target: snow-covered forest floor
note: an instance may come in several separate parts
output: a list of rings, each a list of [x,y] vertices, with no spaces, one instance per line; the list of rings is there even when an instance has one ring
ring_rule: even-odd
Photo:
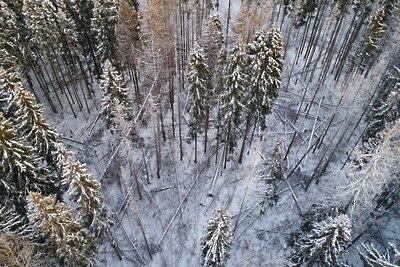
[[[346,173],[352,160],[349,154],[357,143],[366,125],[364,113],[386,68],[399,53],[400,35],[398,31],[392,32],[387,38],[382,52],[367,74],[352,74],[349,78],[344,71],[337,81],[332,73],[333,65],[328,69],[326,78],[321,79],[329,52],[326,48],[333,30],[334,16],[327,9],[324,26],[320,28],[318,44],[310,48],[312,53],[311,58],[305,58],[306,49],[300,54],[303,32],[307,28],[294,29],[292,17],[286,17],[281,28],[285,50],[283,78],[279,95],[267,120],[267,128],[263,131],[256,127],[251,147],[247,142],[243,163],[238,163],[239,149],[228,157],[227,167],[223,166],[223,143],[217,143],[215,124],[211,123],[209,133],[209,146],[207,152],[203,154],[204,137],[201,133],[198,138],[198,161],[194,163],[194,144],[189,135],[188,115],[185,109],[188,93],[187,88],[175,97],[182,110],[183,160],[180,160],[178,137],[173,137],[170,108],[166,100],[163,104],[166,138],[165,142],[160,136],[154,96],[150,88],[152,74],[141,74],[140,85],[145,100],[140,107],[135,102],[134,113],[145,113],[145,123],[135,117],[133,134],[127,135],[130,125],[123,125],[118,129],[110,128],[100,115],[101,90],[95,89],[96,95],[88,101],[90,113],[83,109],[75,119],[66,109],[56,115],[45,105],[46,116],[50,124],[55,125],[67,147],[76,153],[77,159],[87,164],[89,172],[101,182],[105,205],[113,221],[111,232],[119,250],[108,241],[101,245],[98,255],[98,266],[199,266],[201,259],[200,239],[205,233],[207,221],[218,207],[224,207],[231,216],[234,232],[230,258],[226,266],[289,266],[292,248],[287,244],[292,232],[297,231],[301,223],[301,214],[318,206],[343,207],[351,200],[342,194],[347,183]],[[353,223],[352,239],[362,234],[350,247],[345,257],[350,266],[362,266],[357,252],[362,243],[367,241],[385,245],[389,242],[398,244],[400,239],[399,216],[396,206],[388,213],[378,219],[370,218],[370,212],[349,209],[348,213]],[[263,205],[266,184],[260,177],[262,172],[268,169],[275,144],[282,139],[284,160],[284,178],[278,185],[279,200],[274,206]],[[262,27],[268,30],[274,25],[280,26],[282,14],[276,19],[279,10],[277,5]],[[228,1],[220,1],[219,11],[211,11],[221,14],[221,21],[226,25]],[[235,22],[239,13],[241,1],[232,0],[231,23]],[[337,54],[346,31],[342,29],[333,54]],[[157,148],[161,153],[160,178],[157,177]],[[234,44],[236,36],[230,31],[228,48]],[[132,81],[125,75],[130,92],[134,98]],[[216,108],[211,111],[211,121],[216,122]],[[343,28],[351,22],[350,14],[343,23]],[[310,41],[308,36],[305,42],[306,48]],[[165,87],[164,96],[167,100],[168,93]],[[145,8],[146,3],[141,3],[139,8]]]

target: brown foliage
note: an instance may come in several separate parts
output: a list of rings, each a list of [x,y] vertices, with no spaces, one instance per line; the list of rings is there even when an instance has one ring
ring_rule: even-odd
[[[30,267],[49,266],[51,265],[50,261],[37,245],[31,243],[29,239],[11,234],[4,233],[0,235],[0,266],[15,267]]]

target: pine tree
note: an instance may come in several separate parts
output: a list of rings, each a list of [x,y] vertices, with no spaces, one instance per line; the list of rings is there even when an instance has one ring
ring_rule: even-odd
[[[68,195],[72,197],[77,203],[79,212],[86,225],[95,232],[96,236],[101,237],[105,235],[107,230],[107,226],[105,220],[105,216],[102,205],[101,187],[100,183],[93,178],[86,170],[86,165],[74,160],[73,158],[73,154],[66,149],[60,142],[57,147],[57,151],[56,155],[57,159],[57,164],[62,173],[62,183],[68,186]]]
[[[1,194],[2,202],[4,202],[4,198],[11,197],[14,204],[20,206],[24,204],[24,198],[28,191],[34,191],[45,192],[52,191],[56,185],[53,178],[44,167],[40,166],[40,159],[37,155],[35,149],[27,144],[20,138],[10,122],[0,114],[0,168],[1,180],[0,180],[2,195]]]
[[[226,70],[225,85],[225,89],[221,96],[221,109],[222,119],[221,123],[226,134],[225,141],[230,153],[234,152],[242,118],[243,104],[243,99],[248,82],[248,76],[246,71],[247,59],[247,55],[241,42],[232,49]]]
[[[201,48],[197,48],[191,53],[190,57],[189,66],[190,70],[189,75],[189,91],[191,98],[191,104],[190,111],[191,119],[190,126],[191,134],[195,140],[195,150],[197,150],[197,135],[200,130],[200,123],[205,117],[205,113],[207,108],[207,104],[210,99],[206,99],[209,80],[209,71],[203,51]],[[197,151],[195,151],[195,163],[197,160]]]
[[[299,238],[299,240],[295,243],[296,249],[295,255],[291,258],[295,266],[310,266],[315,263],[321,266],[340,266],[339,258],[341,257],[351,242],[351,222],[347,215],[342,214],[334,218],[330,217],[327,220],[314,224],[310,233]]]
[[[109,123],[111,122],[114,116],[114,112],[116,104],[119,104],[124,107],[125,117],[127,120],[131,119],[132,107],[132,102],[130,98],[127,90],[125,87],[122,77],[108,59],[104,65],[101,84],[104,94],[102,101],[102,114],[105,116]]]
[[[383,83],[378,87],[377,92],[378,92],[371,109],[367,115],[367,121],[369,122],[364,136],[363,137],[364,142],[368,141],[371,137],[372,139],[377,138],[379,134],[386,126],[400,117],[400,69],[394,67],[394,73],[392,74],[389,72],[384,75],[383,79]]]
[[[49,241],[49,248],[54,251],[55,256],[59,259],[60,263],[66,266],[92,266],[96,250],[94,240],[83,227],[79,223],[71,210],[63,203],[57,202],[55,197],[51,195],[44,197],[38,193],[30,193],[28,200],[28,217],[33,226],[33,228],[36,233]]]
[[[376,250],[373,245],[374,244],[370,244],[370,246],[364,244],[362,245],[365,251],[365,253],[359,252],[361,258],[363,262],[365,267],[395,267],[399,266],[400,262],[400,253],[394,245],[389,243],[390,248],[386,250],[386,252],[385,253],[381,253]]]
[[[103,64],[107,60],[111,61],[113,64],[117,64],[116,60],[117,58],[117,48],[116,27],[118,19],[118,10],[117,1],[113,0],[99,0],[94,2],[94,8],[93,29],[96,33],[96,38],[98,46],[96,54],[99,60]]]
[[[232,243],[233,229],[232,231],[231,219],[230,215],[226,213],[226,212],[222,207],[216,210],[213,218],[209,219],[207,229],[206,235],[202,239],[202,267],[221,267],[226,266],[226,263],[229,258],[230,251],[230,247]]]
[[[359,72],[363,72],[371,60],[375,55],[378,49],[381,40],[386,32],[387,28],[385,21],[386,17],[385,6],[383,6],[377,10],[375,16],[371,20],[368,26],[368,28],[359,46],[353,61]]]
[[[23,137],[35,148],[38,154],[46,160],[50,160],[51,153],[54,148],[54,144],[58,141],[58,135],[55,130],[46,122],[41,105],[39,105],[33,95],[24,89],[23,85],[16,73],[3,71],[0,70],[0,86],[10,94],[10,100],[8,104],[7,110],[11,109],[16,111],[9,115],[14,117],[18,125],[18,130]]]

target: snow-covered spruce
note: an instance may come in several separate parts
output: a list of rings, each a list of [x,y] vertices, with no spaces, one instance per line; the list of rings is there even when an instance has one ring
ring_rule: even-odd
[[[45,159],[49,160],[55,144],[58,140],[58,135],[55,130],[47,123],[43,113],[42,106],[39,104],[31,93],[24,89],[22,83],[16,73],[9,71],[4,71],[0,70],[0,86],[10,94],[10,99],[7,104],[7,111],[12,114],[8,114],[13,117],[18,127],[18,131],[36,150],[39,155]]]
[[[63,203],[57,202],[55,196],[52,195],[45,197],[38,193],[30,193],[28,200],[28,217],[34,231],[39,235],[48,240],[48,246],[63,266],[92,266],[96,250],[96,246],[94,240],[78,221],[71,210]]]
[[[24,199],[28,191],[48,192],[53,190],[55,185],[53,178],[44,167],[41,166],[40,162],[40,158],[33,147],[27,144],[17,133],[10,122],[0,113],[0,172],[1,176],[0,180],[1,202],[4,203],[7,198],[12,198],[15,205],[22,204],[23,206]]]
[[[207,93],[210,76],[209,68],[206,62],[206,58],[204,55],[204,51],[200,47],[196,47],[194,51],[191,53],[189,61],[189,84],[190,104],[190,108],[189,112],[191,116],[190,121],[190,135],[194,138],[195,142],[195,163],[197,160],[197,136],[200,129],[200,124],[205,117],[205,113],[208,107],[210,100],[206,97],[211,94]]]
[[[377,250],[375,248],[372,243],[371,245],[362,244],[364,251],[366,252],[359,252],[365,267],[398,267],[400,263],[400,253],[394,245],[389,243],[389,249],[388,249],[383,253],[381,253]]]
[[[73,159],[73,154],[69,151],[60,143],[57,146],[56,158],[57,164],[62,173],[62,183],[68,186],[68,195],[72,197],[77,203],[77,207],[82,218],[86,226],[94,232],[96,236],[101,237],[105,235],[107,231],[107,227],[106,223],[105,214],[103,210],[102,203],[103,203],[100,188],[101,187],[100,183],[93,178],[86,170],[86,164],[81,163]]]
[[[265,127],[265,119],[272,109],[273,101],[277,98],[282,76],[283,61],[282,38],[279,29],[274,29],[267,33],[260,31],[256,34],[252,43],[248,47],[249,61],[250,90],[249,94],[247,120],[253,117],[260,122],[261,127]]]
[[[97,43],[96,54],[97,58],[99,58],[101,63],[103,63],[107,60],[111,61],[115,64],[113,60],[117,59],[117,40],[115,30],[117,24],[118,18],[118,10],[117,1],[111,0],[98,0],[94,2],[94,9],[93,11],[94,15],[92,23],[92,29],[96,34],[96,39]]]
[[[291,259],[295,266],[314,266],[311,264],[318,264],[318,266],[324,266],[328,267],[333,266],[340,266],[340,262],[339,260],[351,242],[351,222],[347,215],[340,215],[334,218],[330,217],[327,220],[314,224],[310,233],[300,237],[295,244],[295,253]]]
[[[230,254],[230,248],[232,241],[233,231],[231,223],[231,217],[222,207],[216,210],[213,218],[209,219],[206,234],[202,239],[202,267],[221,267],[225,266]]]
[[[384,130],[387,125],[395,120],[400,117],[400,68],[394,67],[393,73],[385,73],[382,84],[379,85],[377,96],[373,104],[371,109],[367,115],[368,124],[365,135],[363,137],[363,142],[367,141],[371,138],[378,138],[381,131]]]
[[[272,205],[276,204],[278,199],[278,185],[284,177],[282,162],[283,161],[282,154],[282,140],[279,140],[275,145],[271,160],[269,162],[265,162],[266,167],[260,171],[260,177],[265,184],[265,188],[264,203],[262,204]],[[261,212],[264,212],[265,207],[263,205]]]
[[[124,117],[126,120],[130,120],[132,115],[132,102],[129,95],[124,83],[123,79],[116,69],[108,59],[104,65],[102,77],[101,84],[104,94],[101,105],[102,107],[102,113],[110,124],[113,120],[114,116],[115,106],[118,104],[122,106],[124,110]]]
[[[369,64],[370,59],[374,57],[378,49],[380,42],[387,30],[387,26],[385,23],[386,14],[385,11],[385,6],[383,6],[377,10],[375,16],[371,20],[368,26],[368,28],[361,42],[355,55],[353,64],[354,64],[358,71],[362,73]]]
[[[31,230],[27,222],[26,218],[17,213],[11,205],[6,205],[0,204],[0,233],[9,233],[19,235],[29,236],[31,232]]]
[[[221,124],[226,135],[224,139],[229,153],[233,153],[235,149],[239,133],[242,116],[242,112],[244,108],[243,103],[243,99],[248,81],[248,76],[246,70],[247,58],[247,54],[242,43],[239,43],[232,49],[226,70],[225,83],[225,89],[221,95],[221,113],[222,115]]]

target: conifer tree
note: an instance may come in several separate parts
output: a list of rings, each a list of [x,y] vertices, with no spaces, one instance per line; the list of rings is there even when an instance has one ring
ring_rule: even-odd
[[[219,15],[215,14],[210,16],[208,23],[208,27],[207,32],[205,48],[204,50],[206,59],[206,64],[215,68],[215,72],[210,72],[210,76],[208,80],[207,88],[205,97],[207,100],[205,103],[205,122],[204,126],[205,130],[204,153],[206,153],[208,141],[208,132],[210,116],[210,111],[216,103],[217,97],[222,89],[222,74],[224,59],[223,61],[224,54],[223,45],[223,41],[222,26]]]
[[[242,119],[243,103],[243,98],[245,94],[248,81],[248,76],[246,70],[247,60],[247,56],[242,43],[239,43],[232,49],[226,70],[225,85],[225,89],[221,96],[221,109],[222,119],[221,123],[226,134],[225,140],[229,153],[233,153],[235,149],[240,128],[240,124]]]
[[[334,218],[330,217],[324,221],[314,224],[310,233],[299,238],[299,240],[295,243],[296,251],[292,259],[295,266],[310,266],[313,264],[317,264],[320,266],[324,266],[328,267],[333,266],[340,266],[340,262],[339,260],[351,242],[351,222],[347,215],[342,214]]]
[[[248,70],[250,79],[249,91],[245,105],[247,107],[246,114],[246,127],[242,144],[239,160],[241,162],[248,133],[251,123],[254,123],[255,128],[258,122],[263,130],[266,126],[265,123],[267,115],[271,113],[274,100],[277,98],[279,89],[281,84],[283,64],[283,51],[281,34],[279,29],[276,28],[266,34],[263,30],[256,33],[253,42],[248,46],[249,62],[249,69]]]
[[[111,122],[114,115],[115,108],[116,104],[121,105],[124,109],[124,115],[127,120],[131,119],[132,106],[132,102],[129,95],[127,90],[125,87],[122,76],[118,72],[109,60],[107,60],[104,65],[101,84],[104,94],[102,101],[102,114],[105,116],[109,123]]]
[[[205,97],[208,95],[207,93],[209,78],[209,71],[205,56],[203,51],[201,48],[197,48],[191,53],[190,57],[189,66],[190,70],[189,75],[189,90],[191,98],[191,104],[190,111],[191,119],[190,126],[191,134],[195,140],[195,150],[197,149],[197,135],[200,130],[200,122],[204,119],[208,101],[210,100]],[[197,152],[195,151],[195,162],[197,161]]]
[[[128,4],[126,0],[121,0],[120,3],[117,31],[119,56],[121,63],[127,67],[132,69],[136,68],[137,62],[137,57],[139,53],[142,49],[142,39],[141,26],[140,15]]]
[[[230,251],[230,247],[232,243],[233,229],[232,231],[231,219],[230,215],[222,208],[216,210],[213,218],[209,219],[206,234],[202,239],[202,267],[222,267],[226,266],[226,263],[229,258]]]
[[[255,117],[257,122],[258,118],[262,127],[265,127],[265,117],[271,112],[273,102],[278,95],[278,89],[280,88],[282,72],[283,62],[282,41],[279,29],[275,29],[266,34],[262,31],[258,32],[255,37],[253,42],[249,46],[248,51],[250,59],[250,98],[248,104],[248,114]]]
[[[29,235],[31,231],[30,231],[28,223],[24,217],[16,212],[15,207],[11,207],[13,206],[9,204],[4,205],[0,204],[0,232],[3,233],[10,233],[14,234],[27,236]]]
[[[365,135],[363,136],[364,142],[371,138],[377,138],[380,132],[385,129],[386,126],[400,117],[400,70],[395,66],[392,74],[389,72],[384,75],[382,84],[378,86],[377,92],[378,92],[371,109],[367,115],[368,124]]]
[[[267,204],[273,205],[277,202],[278,198],[278,184],[283,180],[284,176],[282,163],[283,159],[282,154],[282,140],[279,140],[275,145],[271,160],[266,169],[261,170],[261,176],[260,178],[264,181],[266,185],[266,189],[264,199]],[[262,212],[265,210],[263,206]]]
[[[40,159],[37,155],[35,149],[27,144],[20,138],[10,122],[0,114],[0,169],[1,179],[0,181],[2,194],[1,197],[3,201],[8,197],[12,197],[14,205],[23,205],[24,198],[28,191],[32,191],[47,192],[53,190],[55,186],[53,178],[47,171],[45,168],[40,165]]]
[[[58,141],[58,135],[55,130],[46,122],[41,105],[39,104],[31,93],[24,89],[23,85],[16,73],[9,71],[8,72],[0,70],[0,85],[5,91],[9,92],[11,98],[8,104],[8,110],[12,109],[16,111],[12,115],[17,123],[19,132],[36,150],[38,154],[46,160],[50,160],[51,153],[54,148],[54,144]]]
[[[113,64],[117,64],[116,60],[117,58],[117,48],[116,27],[118,19],[118,10],[117,1],[113,0],[99,0],[94,2],[94,8],[93,29],[96,33],[96,38],[98,46],[96,54],[99,60],[103,65],[108,58]]]
[[[49,248],[53,251],[55,256],[59,259],[60,263],[66,266],[90,266],[93,264],[96,248],[93,238],[88,233],[79,223],[71,210],[63,203],[57,202],[55,196],[50,195],[45,197],[38,193],[30,193],[28,200],[28,217],[36,233],[49,241]]]
[[[302,0],[299,12],[298,11],[297,16],[295,24],[296,27],[300,27],[306,24],[307,22],[307,18],[312,15],[317,8],[319,3],[318,2],[320,1],[316,0]]]
[[[269,180],[275,181],[279,181],[283,179],[283,174],[282,159],[283,161],[282,154],[282,140],[279,140],[276,144],[274,148],[274,149],[271,162],[271,166],[270,171],[267,178]]]
[[[354,63],[359,72],[363,72],[371,60],[375,55],[378,49],[380,42],[384,35],[387,29],[387,25],[385,23],[386,14],[384,5],[376,11],[376,13],[369,23],[368,28],[359,46],[354,59]]]
[[[102,198],[100,188],[101,187],[100,183],[93,178],[86,170],[86,165],[74,160],[73,158],[73,154],[66,149],[60,142],[57,147],[56,158],[57,156],[57,164],[62,173],[62,183],[68,185],[68,195],[72,197],[76,201],[79,212],[86,225],[95,232],[96,236],[100,237],[104,236],[107,230],[102,203]]]
[[[84,56],[89,57],[93,63],[94,71],[95,74],[99,75],[101,70],[96,56],[95,54],[97,45],[96,44],[96,35],[95,28],[92,27],[93,18],[94,14],[94,2],[91,0],[64,0],[68,14],[71,16],[75,23],[77,38],[82,48]]]
[[[18,42],[18,38],[16,34],[18,31],[18,26],[15,15],[8,7],[4,2],[0,1],[0,22],[2,26],[0,29],[0,49],[5,51],[0,52],[0,66],[6,69],[14,66],[15,62],[12,62],[11,58],[17,59],[16,55],[19,54]]]
[[[365,251],[365,253],[359,252],[365,267],[394,267],[399,266],[400,262],[400,253],[394,245],[389,243],[389,249],[386,250],[385,253],[381,253],[374,248],[373,244],[368,245],[362,244],[363,248]]]

